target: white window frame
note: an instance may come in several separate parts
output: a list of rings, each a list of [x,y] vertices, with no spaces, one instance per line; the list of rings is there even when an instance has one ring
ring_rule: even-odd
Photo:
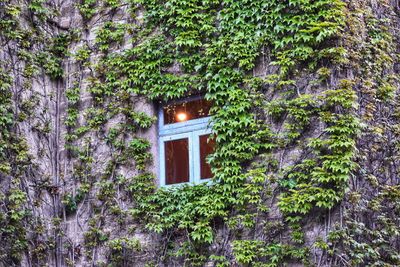
[[[212,133],[209,116],[207,117],[169,124],[164,125],[164,105],[159,108],[159,121],[158,125],[159,131],[158,137],[159,147],[159,183],[161,187],[179,186],[186,184],[198,184],[206,182],[210,182],[212,178],[206,179],[201,179],[200,168],[200,145],[199,136],[210,134]],[[170,184],[166,184],[165,167],[165,142],[182,139],[188,138],[189,164],[189,182]],[[183,102],[196,100],[202,97],[195,97],[173,102],[168,104],[178,104]]]

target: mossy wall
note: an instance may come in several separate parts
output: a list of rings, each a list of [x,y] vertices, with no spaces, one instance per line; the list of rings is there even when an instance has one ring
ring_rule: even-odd
[[[399,107],[400,5],[398,1],[376,0],[357,1],[323,0],[202,0],[140,0],[22,1],[6,0],[0,3],[0,265],[7,266],[363,266],[400,266]],[[213,184],[164,189],[157,186],[157,109],[164,103],[200,93],[213,102],[212,127],[217,143],[216,151],[209,159],[215,176]]]

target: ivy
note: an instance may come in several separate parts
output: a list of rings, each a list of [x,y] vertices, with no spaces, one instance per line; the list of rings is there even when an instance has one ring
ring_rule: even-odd
[[[27,200],[27,194],[19,188],[20,178],[20,174],[29,163],[29,157],[26,143],[21,139],[14,135],[14,131],[15,123],[12,102],[12,95],[11,90],[13,82],[12,77],[3,72],[6,68],[0,70],[0,177],[2,180],[6,178],[9,179],[8,191],[6,189],[0,191],[0,226],[0,241],[4,244],[11,244],[0,248],[0,258],[7,257],[7,263],[11,264],[16,263],[20,260],[20,251],[24,250],[28,247],[28,242],[25,235],[26,233],[23,222],[29,215],[29,211],[25,207]],[[13,167],[17,164],[18,168]]]
[[[343,3],[339,1],[291,2],[286,6],[278,1],[244,1],[240,3],[232,1],[174,1],[163,3],[156,1],[139,1],[146,9],[145,21],[151,27],[159,27],[161,31],[145,39],[136,47],[108,56],[105,60],[107,88],[119,88],[133,94],[146,95],[151,99],[159,98],[166,99],[177,98],[198,90],[206,91],[206,98],[214,103],[212,114],[212,127],[217,143],[216,152],[209,158],[213,168],[215,185],[209,186],[180,187],[169,190],[159,189],[151,196],[139,203],[137,212],[146,214],[148,228],[161,233],[171,229],[189,229],[189,238],[196,242],[212,243],[214,239],[210,221],[220,217],[226,217],[228,208],[243,205],[249,201],[256,204],[260,200],[249,198],[250,194],[260,194],[262,189],[255,184],[265,182],[265,176],[251,184],[247,182],[251,174],[244,171],[243,166],[262,151],[274,148],[279,144],[271,144],[271,131],[252,114],[255,110],[253,103],[253,90],[247,82],[247,71],[252,69],[263,45],[272,45],[276,60],[272,63],[280,67],[279,75],[275,76],[273,83],[280,87],[293,87],[294,82],[286,79],[301,62],[308,62],[311,68],[318,63],[311,59],[324,57],[328,54],[315,48],[336,34],[343,28]],[[339,126],[330,125],[325,132],[332,137],[318,146],[311,142],[310,149],[315,150],[314,155],[318,157],[309,168],[312,177],[310,182],[292,180],[291,192],[282,194],[280,204],[281,210],[286,213],[308,213],[313,206],[330,208],[342,198],[343,185],[354,166],[351,162],[357,125],[356,121],[350,125],[348,131],[341,132],[341,114],[329,115],[331,105],[341,105],[345,108],[352,109],[341,100],[330,96],[328,91],[325,97],[315,97],[308,95],[296,97],[289,101],[282,99],[280,106],[289,116],[291,122],[287,124],[289,140],[296,140],[310,123],[312,116],[324,115],[327,126],[334,121],[333,116],[339,118]],[[179,63],[184,73],[177,75],[169,73],[168,69],[175,61]],[[349,137],[348,143],[341,143],[345,153],[333,147],[335,141],[341,140],[342,136]],[[246,215],[238,215],[249,228],[252,224]],[[338,179],[338,192],[327,184]],[[346,123],[354,117],[343,118]],[[325,152],[326,148],[337,154]],[[223,9],[216,8],[223,3]],[[345,166],[343,173],[338,170]]]
[[[96,36],[95,44],[97,45],[100,51],[106,51],[109,49],[109,45],[113,43],[121,43],[123,40],[126,31],[129,30],[129,25],[123,24],[118,24],[111,22],[107,22],[97,31]]]
[[[126,238],[119,238],[113,239],[107,242],[107,246],[111,249],[110,262],[111,262],[115,264],[123,264],[123,263],[125,259],[125,255],[124,254],[128,253],[131,251],[140,251],[141,249],[141,245],[139,240],[138,239],[125,237]]]
[[[270,267],[279,266],[286,260],[292,258],[300,260],[303,260],[303,264],[308,262],[306,261],[308,252],[306,249],[297,249],[286,245],[276,244],[271,244],[265,245],[262,241],[246,240],[241,240],[239,241],[235,241],[233,245],[234,254],[237,261],[242,264],[254,264],[254,266],[266,266]],[[260,261],[264,258],[268,259],[266,260]]]
[[[124,234],[115,237],[103,227],[106,216],[112,216],[120,226],[139,220],[147,229],[165,237],[162,260],[172,256],[191,266],[202,266],[211,260],[217,266],[228,266],[235,263],[252,266],[280,266],[290,262],[309,264],[310,252],[302,226],[308,215],[330,211],[346,198],[349,181],[357,170],[357,139],[362,128],[357,102],[369,101],[363,115],[371,121],[380,102],[392,103],[396,96],[396,75],[387,75],[387,65],[393,65],[393,37],[388,32],[388,23],[369,15],[365,15],[367,43],[357,51],[357,41],[350,45],[339,42],[338,36],[347,41],[344,30],[349,17],[346,3],[339,0],[240,1],[228,0],[162,0],[106,1],[82,0],[76,6],[88,27],[93,18],[109,17],[110,21],[104,23],[94,31],[95,39],[87,41],[72,53],[68,52],[70,44],[81,40],[72,32],[60,33],[49,39],[28,40],[29,32],[19,27],[17,19],[26,10],[7,1],[5,9],[0,11],[0,28],[5,40],[19,42],[18,58],[26,63],[24,74],[31,78],[43,71],[53,82],[63,82],[65,59],[72,57],[79,66],[79,72],[90,70],[88,79],[75,77],[65,93],[68,104],[64,123],[67,128],[68,155],[73,162],[73,174],[77,192],[64,192],[62,200],[67,216],[76,213],[85,198],[93,197],[102,207],[94,206],[85,237],[86,258],[94,262],[96,247],[107,246],[110,264],[127,265],[127,257],[143,250],[137,239]],[[151,145],[141,134],[152,127],[157,119],[135,108],[138,100],[167,101],[192,95],[202,94],[213,103],[211,123],[217,149],[209,158],[214,176],[212,183],[168,188],[157,188],[149,166],[152,162]],[[8,195],[0,194],[0,200],[10,209],[6,216],[0,215],[1,233],[7,233],[6,242],[17,236],[11,252],[12,263],[18,262],[19,253],[28,246],[19,222],[30,216],[24,208],[28,196],[18,188],[18,177],[30,159],[25,141],[13,137],[14,117],[10,91],[12,78],[0,71],[0,172],[17,177]],[[360,231],[365,231],[371,241],[398,235],[394,219],[387,216],[376,218],[380,229],[372,229],[356,220],[357,216],[348,217],[350,229],[339,228],[324,239],[319,240],[314,246],[331,255],[339,254],[341,248],[348,253],[347,263],[354,265],[372,262],[398,264],[398,256],[387,241],[361,242]],[[51,22],[51,7],[41,0],[28,2],[27,9],[32,16],[33,27]],[[372,210],[381,211],[385,201],[396,206],[397,187],[379,188],[377,197],[368,201]],[[211,248],[228,242],[218,236],[220,228],[228,232],[232,247],[232,255],[221,255]],[[101,145],[108,146],[110,159],[97,171],[94,154]],[[358,61],[355,56],[366,57],[352,81],[342,77],[342,70]],[[117,8],[126,7],[131,16],[128,23],[114,22],[113,16],[118,15]],[[355,93],[361,81],[369,96],[360,100]],[[28,52],[33,42],[43,41],[37,54]],[[92,99],[83,105],[80,98],[83,92],[89,92]],[[293,160],[286,158],[295,147],[302,151]],[[305,87],[298,77],[313,77]],[[257,74],[259,65],[268,70],[268,74]],[[341,76],[340,83],[330,82],[333,75]],[[136,172],[127,176],[121,175],[125,168]],[[29,112],[18,115],[19,120],[27,120]],[[59,227],[60,218],[54,218],[55,227]],[[120,201],[132,203],[127,209]],[[275,222],[270,217],[284,215]],[[43,126],[41,133],[48,133],[47,127]],[[273,62],[267,68],[264,61]],[[275,210],[276,198],[279,211]],[[376,132],[384,131],[377,126]],[[274,231],[281,233],[273,237]],[[26,103],[26,109],[33,104]]]
[[[63,77],[63,71],[62,60],[68,50],[67,49],[68,45],[72,39],[72,34],[61,34],[53,38],[52,43],[48,46],[46,50],[39,53],[36,58],[38,64],[42,66],[46,74],[50,76],[50,78],[55,80]]]
[[[80,13],[85,20],[89,20],[95,15],[97,10],[96,11],[95,5],[96,7],[97,0],[82,0],[81,2],[77,4],[77,7]]]
[[[325,95],[319,98],[323,101],[322,106],[317,109],[320,118],[327,126],[324,131],[327,136],[324,138],[319,137],[309,139],[308,147],[312,149],[314,156],[313,158],[300,164],[290,167],[288,177],[291,182],[289,192],[282,195],[279,204],[282,211],[289,214],[294,213],[305,214],[309,212],[315,207],[326,208],[330,209],[342,199],[351,172],[355,170],[356,166],[354,162],[355,143],[355,139],[360,129],[358,120],[352,114],[333,113],[330,111],[333,107],[337,109],[350,110],[355,107],[355,102],[356,98],[352,89],[352,83],[348,81],[342,81],[341,88],[336,90],[329,90],[325,91]]]

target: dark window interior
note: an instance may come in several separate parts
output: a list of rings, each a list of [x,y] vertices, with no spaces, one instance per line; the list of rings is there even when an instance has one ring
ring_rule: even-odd
[[[189,182],[189,161],[188,138],[183,139],[175,140],[165,142],[165,164],[166,180],[166,184],[173,184],[180,183]]]
[[[209,139],[210,134],[206,135],[199,136],[200,140],[200,177],[201,179],[205,179],[212,178],[213,176],[210,165],[206,162],[206,157],[214,152],[215,144],[215,140],[213,139]]]
[[[198,100],[189,101],[181,103],[173,104],[168,105],[163,108],[164,118],[164,124],[170,124],[180,122],[197,119],[209,116],[209,112],[211,107],[211,102],[204,99],[196,99]]]

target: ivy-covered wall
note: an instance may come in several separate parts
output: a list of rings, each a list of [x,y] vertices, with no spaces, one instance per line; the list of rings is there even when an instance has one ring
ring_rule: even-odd
[[[2,0],[0,7],[0,266],[370,266],[400,266],[399,101],[400,4],[395,0],[239,0],[79,0]],[[157,110],[162,103],[200,93],[213,102],[212,129],[217,143],[215,153],[209,158],[214,175],[214,184],[165,188],[157,187]]]

